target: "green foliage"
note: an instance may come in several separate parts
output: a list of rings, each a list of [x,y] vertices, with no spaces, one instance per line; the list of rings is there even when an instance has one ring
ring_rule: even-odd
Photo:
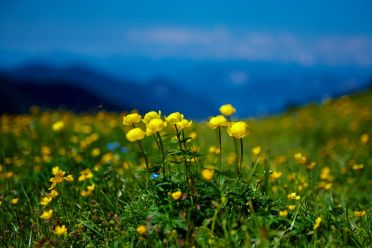
[[[239,143],[227,134],[224,126],[217,134],[204,123],[196,123],[181,130],[169,126],[164,130],[137,142],[128,142],[123,136],[130,129],[121,124],[120,115],[102,112],[95,115],[77,115],[67,112],[39,112],[35,107],[29,115],[16,116],[2,115],[0,126],[0,245],[6,247],[34,246],[39,247],[210,247],[289,247],[340,247],[346,246],[367,247],[372,243],[371,232],[371,138],[372,132],[371,92],[351,97],[345,97],[319,105],[312,105],[275,117],[247,120],[250,134],[242,140],[244,157],[241,170],[237,169],[241,157]],[[59,193],[44,207],[40,201],[45,197],[51,197],[51,179],[58,181],[53,189]],[[41,216],[45,210],[54,210],[51,217],[42,220]],[[55,230],[63,225],[67,228],[66,233],[59,236]],[[149,172],[146,167],[144,158],[148,160]],[[67,179],[68,174],[74,177],[73,181]],[[141,128],[145,124],[135,123]]]

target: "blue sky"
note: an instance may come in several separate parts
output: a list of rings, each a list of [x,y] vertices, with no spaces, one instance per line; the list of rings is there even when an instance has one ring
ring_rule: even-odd
[[[291,62],[307,65],[321,64],[332,65],[350,64],[372,68],[372,1],[345,1],[335,0],[323,1],[317,0],[305,1],[167,1],[64,1],[0,1],[0,49],[2,56],[1,62],[19,62],[31,56],[44,55],[58,51],[99,58],[138,56],[153,58],[173,58],[225,60],[237,59],[250,61]]]

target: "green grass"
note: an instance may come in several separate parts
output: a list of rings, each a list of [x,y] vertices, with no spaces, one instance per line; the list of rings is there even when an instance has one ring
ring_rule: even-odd
[[[250,134],[243,139],[243,164],[241,172],[237,173],[234,141],[222,127],[222,169],[219,171],[218,134],[205,123],[195,123],[189,128],[184,128],[184,137],[180,136],[181,148],[175,130],[168,126],[161,134],[164,150],[164,157],[153,136],[145,137],[142,143],[149,161],[151,173],[159,173],[158,178],[149,177],[138,144],[126,141],[125,134],[130,128],[122,126],[122,118],[119,114],[102,112],[95,115],[85,114],[78,115],[64,111],[40,112],[35,107],[29,115],[2,115],[0,119],[0,247],[7,247],[249,247],[289,247],[370,247],[372,242],[371,233],[371,197],[372,175],[371,171],[372,91],[326,102],[321,105],[309,105],[274,117],[247,120]],[[71,182],[62,179],[55,187],[59,194],[46,207],[40,204],[41,199],[50,192],[52,169],[57,166],[75,179]],[[200,174],[204,168],[214,169],[212,181],[205,180]],[[79,181],[80,172],[88,168],[94,176],[84,181]],[[53,209],[53,215],[48,221],[40,218],[42,211]],[[59,237],[54,233],[56,226],[65,225],[67,232]],[[94,183],[95,187],[88,196],[82,196],[81,192]],[[294,192],[301,197],[297,200],[290,200],[287,195]],[[177,200],[172,198],[172,192],[182,191],[182,196]],[[61,130],[53,130],[53,124],[64,122]],[[143,234],[138,233],[137,228],[142,225],[146,228]],[[262,150],[254,155],[252,149],[259,146]],[[322,219],[315,230],[314,225],[318,216]],[[365,211],[364,216],[358,217],[356,211]],[[291,211],[288,205],[295,205]]]

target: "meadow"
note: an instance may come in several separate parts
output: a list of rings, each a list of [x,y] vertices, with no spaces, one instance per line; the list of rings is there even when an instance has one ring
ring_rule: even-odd
[[[233,116],[240,111],[227,104],[220,109],[221,114],[205,122],[193,122],[178,112],[166,116],[159,112],[122,114],[103,112],[92,114],[76,114],[66,111],[42,111],[35,106],[25,115],[1,115],[0,120],[0,247],[275,247],[371,247],[372,177],[370,166],[372,159],[371,149],[372,121],[372,91],[351,96],[346,96],[290,110],[282,115],[256,119],[238,120]]]

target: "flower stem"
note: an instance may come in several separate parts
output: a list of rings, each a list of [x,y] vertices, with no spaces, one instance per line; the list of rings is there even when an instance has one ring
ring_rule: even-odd
[[[222,128],[218,127],[218,131],[219,147],[219,169],[220,173],[222,169],[222,142],[221,133],[221,129]]]
[[[239,172],[241,171],[243,162],[243,140],[244,139],[240,138],[240,167]]]
[[[162,167],[164,175],[164,178],[166,173],[165,162],[165,154],[164,147],[161,136],[159,132],[156,133],[156,134],[159,140],[160,149],[162,154]]]
[[[147,171],[150,176],[150,170],[147,156],[142,145],[142,143],[143,142],[139,141],[137,142],[140,148],[140,149],[143,154],[145,161]]]
[[[188,178],[187,163],[185,156],[184,158],[183,150],[184,152],[182,145],[181,136],[180,138],[181,134],[181,131],[180,133],[177,127],[177,125],[174,125],[176,130],[177,136],[178,141],[180,150],[182,153],[183,158],[185,167],[185,182],[186,184],[188,180],[186,179]]]
[[[240,173],[239,166],[239,157],[238,148],[237,139],[235,138],[233,138],[234,146],[235,153],[236,159],[235,157],[236,170],[238,174]]]

